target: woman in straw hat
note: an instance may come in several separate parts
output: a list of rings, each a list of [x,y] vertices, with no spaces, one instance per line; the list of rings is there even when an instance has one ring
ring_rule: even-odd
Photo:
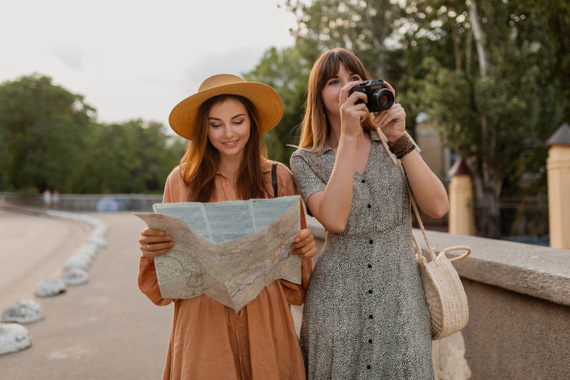
[[[350,89],[370,78],[361,62],[351,51],[339,48],[324,52],[314,64],[309,77],[306,113],[302,125],[300,147],[291,157],[291,169],[308,209],[323,225],[327,231],[320,259],[315,265],[306,299],[301,330],[301,344],[307,367],[309,379],[433,379],[430,320],[417,264],[414,258],[410,204],[407,188],[408,180],[421,210],[434,217],[441,217],[447,213],[449,205],[445,188],[421,158],[414,143],[405,131],[405,112],[401,105],[370,96]],[[375,100],[386,108],[373,115],[367,107]],[[386,89],[394,93],[393,87],[386,83]]]
[[[292,253],[302,257],[302,285],[283,280],[277,280],[265,287],[257,297],[238,312],[204,295],[188,299],[165,299],[160,295],[153,258],[169,251],[174,244],[169,236],[160,230],[145,228],[139,240],[142,253],[139,266],[139,288],[157,305],[174,304],[174,316],[163,379],[301,379],[305,377],[304,365],[289,305],[301,305],[304,301],[305,290],[312,267],[311,257],[317,252],[314,238],[308,229],[301,229],[292,248]],[[283,107],[281,99],[275,90],[264,84],[246,81],[234,75],[223,74],[210,77],[203,82],[197,93],[181,101],[171,112],[169,122],[174,131],[190,141],[180,164],[168,175],[162,202],[211,202],[275,197],[272,181],[272,162],[263,157],[263,134],[276,126],[282,117]],[[290,170],[279,162],[276,166],[277,191],[279,196],[298,194]]]

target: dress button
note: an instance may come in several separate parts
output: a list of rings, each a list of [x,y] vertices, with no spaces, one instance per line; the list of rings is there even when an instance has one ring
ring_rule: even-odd
[[[372,339],[370,339],[369,338],[368,343],[372,343]]]
[[[373,205],[369,204],[367,206],[369,209],[373,207],[371,206]]]
[[[372,265],[370,264],[368,264],[368,268],[372,268]]]
[[[367,369],[371,369],[371,365],[367,365],[366,369],[367,367]]]
[[[369,319],[373,319],[373,315],[369,315],[368,319],[369,317]]]
[[[373,244],[373,240],[371,240],[373,239],[369,240],[369,244]]]
[[[366,180],[364,179],[363,178],[361,182],[363,183],[366,183]]]
[[[373,290],[368,290],[368,293],[371,294],[373,293]]]

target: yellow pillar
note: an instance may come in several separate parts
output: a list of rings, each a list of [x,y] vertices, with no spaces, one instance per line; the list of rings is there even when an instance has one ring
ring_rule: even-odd
[[[550,245],[553,248],[570,249],[570,127],[566,122],[555,132],[546,143],[551,146],[547,162],[548,190]]]
[[[473,195],[471,175],[466,165],[462,159],[459,159],[448,172],[452,178],[449,187],[450,210],[449,213],[449,233],[456,235],[474,235],[475,231],[473,207]]]

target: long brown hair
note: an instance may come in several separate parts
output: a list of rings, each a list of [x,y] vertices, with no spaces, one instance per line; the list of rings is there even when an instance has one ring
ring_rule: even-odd
[[[370,77],[364,66],[358,57],[350,51],[343,48],[336,48],[324,52],[317,60],[314,64],[309,76],[306,106],[306,111],[301,126],[301,133],[299,147],[311,150],[322,149],[330,132],[328,123],[324,111],[325,107],[322,100],[321,93],[327,82],[331,78],[336,76],[342,63],[349,72],[357,74],[364,80],[368,80]],[[367,128],[373,130],[374,128],[371,115],[362,124]]]
[[[238,199],[263,198],[267,197],[267,191],[262,170],[262,159],[265,155],[265,146],[256,117],[256,110],[254,106],[247,98],[236,95],[220,95],[207,100],[200,106],[196,120],[197,127],[192,129],[190,141],[187,146],[186,151],[180,162],[182,180],[189,186],[188,200],[196,202],[208,202],[215,189],[215,176],[219,167],[219,152],[211,143],[208,138],[208,115],[211,108],[216,104],[223,102],[228,99],[235,99],[244,105],[249,116],[251,128],[249,139],[244,149],[244,157],[239,169],[236,183]]]

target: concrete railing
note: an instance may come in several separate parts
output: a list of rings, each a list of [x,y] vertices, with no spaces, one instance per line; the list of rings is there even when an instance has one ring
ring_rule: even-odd
[[[461,332],[434,342],[434,365],[438,379],[480,379],[484,380],[501,379],[570,379],[570,250],[551,248],[469,236],[460,236],[428,230],[428,239],[437,252],[450,246],[465,245],[472,247],[472,253],[468,258],[454,263],[464,285],[469,302],[470,318],[468,326]],[[321,225],[310,217],[307,223],[318,239],[324,238],[324,231]],[[425,243],[420,230],[414,230],[415,236],[425,250]]]

